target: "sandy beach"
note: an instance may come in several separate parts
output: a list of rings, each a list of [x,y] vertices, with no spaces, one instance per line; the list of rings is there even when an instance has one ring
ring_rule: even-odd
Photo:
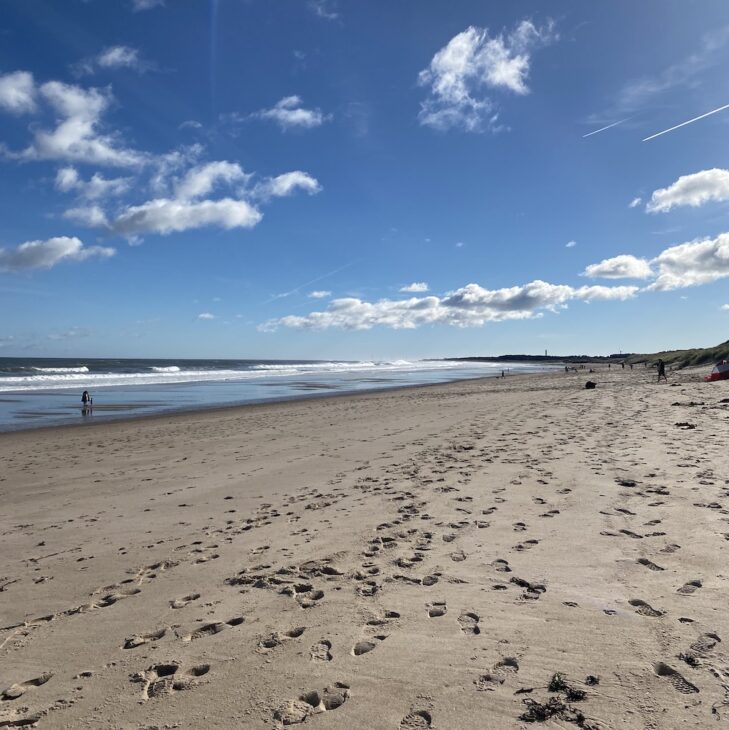
[[[0,727],[99,728],[273,728],[301,724],[313,728],[449,729],[543,727],[626,728],[717,728],[729,721],[729,511],[729,382],[704,384],[696,373],[669,374],[669,385],[655,385],[652,370],[601,369],[597,372],[514,377],[101,424],[0,435]],[[595,391],[583,390],[588,376],[599,382]]]

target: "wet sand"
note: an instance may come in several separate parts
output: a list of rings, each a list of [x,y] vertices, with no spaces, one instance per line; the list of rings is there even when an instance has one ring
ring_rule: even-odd
[[[652,372],[637,369],[496,379],[0,435],[0,727],[163,728],[360,728],[519,728],[542,722],[544,727],[625,728],[700,728],[723,725],[729,717],[729,617],[729,400],[729,383],[703,384],[696,373],[669,374],[671,384],[656,386]],[[583,390],[588,377],[599,382],[595,391]]]

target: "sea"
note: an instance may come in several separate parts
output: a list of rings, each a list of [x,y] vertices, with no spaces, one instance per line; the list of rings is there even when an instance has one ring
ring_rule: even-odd
[[[350,393],[447,382],[475,378],[545,371],[557,366],[538,364],[499,362],[470,362],[446,360],[338,361],[271,360],[131,359],[47,358],[0,358],[0,432],[75,423],[92,423],[120,418]],[[81,402],[82,392],[88,390],[93,400],[92,407],[84,408]]]

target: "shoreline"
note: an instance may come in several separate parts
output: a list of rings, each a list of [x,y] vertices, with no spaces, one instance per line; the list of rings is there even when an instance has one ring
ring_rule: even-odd
[[[321,393],[317,392],[245,402],[232,403],[228,405],[200,405],[170,409],[159,412],[103,417],[90,416],[93,420],[71,423],[60,423],[36,426],[24,425],[17,428],[0,429],[0,439],[9,434],[32,432],[54,431],[58,429],[75,428],[88,429],[100,425],[145,421],[151,419],[164,419],[202,413],[216,413],[239,409],[245,409],[314,400],[354,397],[421,388],[442,387],[459,383],[474,381],[503,380],[499,375],[456,379],[446,382],[403,384],[368,389]],[[505,379],[529,377],[549,374],[549,371],[508,374]],[[44,392],[33,392],[34,396],[41,396]],[[97,404],[95,407],[103,411],[104,407]]]

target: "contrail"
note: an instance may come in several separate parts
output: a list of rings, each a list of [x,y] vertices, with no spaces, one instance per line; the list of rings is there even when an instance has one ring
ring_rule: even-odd
[[[593,131],[586,134],[582,135],[582,139],[604,131],[611,128],[623,123],[627,121],[633,117],[627,118],[610,124],[599,129]]]
[[[293,294],[297,293],[303,288],[329,277],[346,269],[361,261],[363,259],[358,259],[348,263],[343,266],[315,278],[300,285],[289,291],[279,294],[274,295],[263,303],[266,304],[278,299],[285,298]]]
[[[729,104],[728,104],[696,117],[658,133],[652,135],[642,140],[643,142],[648,141],[672,131],[719,112],[728,108],[729,108]]]

